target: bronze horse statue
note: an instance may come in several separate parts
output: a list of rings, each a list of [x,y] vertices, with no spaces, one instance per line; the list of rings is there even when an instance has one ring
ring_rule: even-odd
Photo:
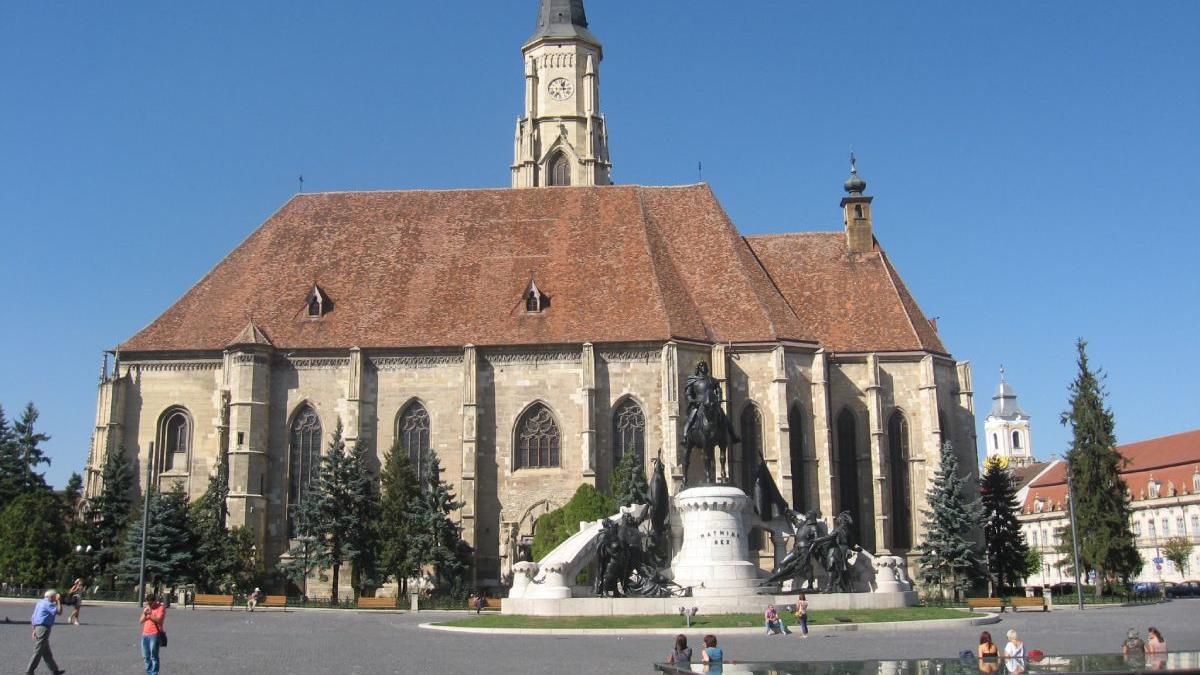
[[[685,450],[683,466],[684,482],[686,486],[692,451],[697,448],[703,451],[706,482],[711,484],[718,482],[714,467],[715,448],[720,448],[720,477],[728,479],[727,461],[730,446],[739,440],[722,407],[722,394],[719,383],[709,375],[707,362],[699,362],[695,374],[688,377],[685,392],[688,402],[689,416],[685,426],[682,440]]]

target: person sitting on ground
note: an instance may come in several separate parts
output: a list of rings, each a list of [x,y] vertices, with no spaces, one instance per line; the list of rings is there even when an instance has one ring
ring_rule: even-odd
[[[247,597],[247,601],[246,605],[247,611],[254,612],[258,604],[261,600],[261,590],[257,586]]]
[[[1127,633],[1127,637],[1122,644],[1122,654],[1127,657],[1132,656],[1144,655],[1146,651],[1146,647],[1137,630],[1130,628]]]
[[[988,631],[984,631],[980,634],[978,650],[976,655],[980,658],[993,657],[997,657],[999,652],[998,646],[993,642],[993,638]]]
[[[1007,658],[1021,658],[1025,657],[1025,650],[1023,642],[1019,640],[1017,632],[1011,628],[1006,635],[1008,640],[1004,650],[1004,656]]]
[[[773,604],[769,605],[764,614],[764,619],[766,630],[768,635],[772,635],[778,633],[790,634],[790,632],[784,623]]]
[[[474,608],[476,611],[477,615],[481,614],[482,609],[486,606],[486,599],[485,594],[481,591],[475,595],[474,602]]]
[[[686,635],[680,634],[676,636],[674,647],[667,660],[668,664],[690,664],[692,656],[692,650],[687,644]]]
[[[1167,644],[1160,631],[1154,627],[1149,627],[1148,632],[1148,639],[1145,644],[1145,651],[1148,653],[1164,653],[1168,651]]]
[[[723,650],[717,646],[717,639],[713,634],[704,635],[703,642],[705,646],[702,652],[702,663],[716,663],[718,664],[723,662]]]

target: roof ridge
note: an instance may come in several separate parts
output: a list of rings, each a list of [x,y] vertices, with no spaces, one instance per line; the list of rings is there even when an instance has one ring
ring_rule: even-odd
[[[877,253],[883,262],[885,271],[911,329],[918,345],[923,349],[940,353],[946,353],[945,345],[941,343],[940,336],[935,335],[938,345],[928,345],[915,324],[910,308],[905,300],[905,293],[911,298],[911,294],[903,283],[883,248],[879,243],[877,238],[873,237],[874,249],[873,253]],[[916,306],[916,311],[920,313],[920,307]],[[922,314],[921,319],[928,321]],[[938,347],[943,351],[938,351]]]
[[[433,194],[475,192],[532,192],[546,190],[629,190],[652,189],[658,190],[689,189],[708,185],[704,183],[691,183],[693,184],[663,185],[619,184],[600,186],[563,186],[513,187],[498,186],[492,187],[464,188],[389,188],[366,190],[330,190],[294,193],[292,199],[299,197],[340,195],[381,194],[402,194],[429,193]]]

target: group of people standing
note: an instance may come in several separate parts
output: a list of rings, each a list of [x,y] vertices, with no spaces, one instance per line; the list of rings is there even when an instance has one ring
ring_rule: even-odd
[[[58,616],[62,616],[64,605],[70,605],[74,608],[68,619],[70,624],[80,625],[78,620],[82,601],[83,580],[77,580],[65,599],[54,589],[47,590],[40,601],[36,604],[31,618],[32,638],[35,643],[34,652],[26,669],[27,675],[33,675],[43,662],[54,675],[60,675],[67,672],[56,663],[50,644],[50,636]],[[167,637],[164,627],[166,608],[159,600],[157,594],[151,593],[138,621],[141,634],[140,647],[147,675],[159,675],[159,649],[167,645]]]

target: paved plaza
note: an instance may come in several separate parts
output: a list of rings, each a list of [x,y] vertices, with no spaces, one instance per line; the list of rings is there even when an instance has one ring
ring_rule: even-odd
[[[664,659],[672,640],[666,636],[517,637],[450,633],[419,628],[418,623],[454,618],[462,613],[423,612],[419,614],[315,611],[261,612],[171,609],[166,624],[172,642],[162,653],[164,674],[271,673],[276,674],[359,673],[650,673],[652,662]],[[1006,614],[1000,623],[986,627],[997,638],[1011,627],[1022,633],[1028,647],[1055,653],[1095,653],[1116,651],[1127,628],[1154,625],[1161,629],[1173,650],[1200,650],[1200,600],[1181,600],[1162,605]],[[964,627],[947,630],[918,629],[889,632],[836,632],[809,638],[732,635],[720,638],[728,658],[739,660],[817,660],[952,657],[976,644],[979,628]],[[59,625],[51,642],[60,665],[75,675],[129,674],[138,672],[141,665],[136,645],[138,609],[133,606],[85,606],[83,627]],[[21,673],[33,647],[27,622],[33,603],[0,602],[0,615],[18,623],[0,625],[0,673]],[[693,645],[699,642],[702,631],[685,631]]]

